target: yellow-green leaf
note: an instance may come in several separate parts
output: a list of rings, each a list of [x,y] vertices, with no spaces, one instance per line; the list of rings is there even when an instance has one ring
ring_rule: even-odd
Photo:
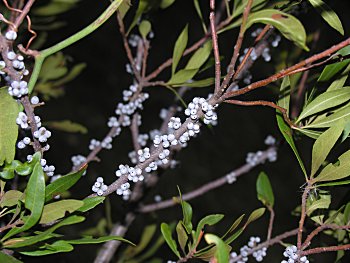
[[[182,32],[180,34],[175,44],[173,52],[172,74],[172,76],[175,72],[178,64],[180,60],[187,45],[188,39],[188,25],[186,25]]]
[[[79,200],[67,199],[66,200],[62,200],[48,204],[44,206],[41,218],[39,223],[42,224],[46,224],[54,221],[61,218],[65,217],[67,212],[71,213],[75,211],[79,208],[83,206],[84,202]]]
[[[246,27],[247,30],[251,26],[256,23],[261,23],[271,25],[281,32],[283,36],[292,41],[298,46],[303,49],[308,51],[309,50],[306,44],[306,33],[304,27],[298,19],[291,15],[275,9],[265,9],[251,14],[248,19]]]
[[[317,171],[325,160],[331,150],[341,135],[343,131],[345,124],[344,122],[338,122],[323,133],[319,136],[319,137],[315,142],[313,146],[312,153],[312,161],[311,176],[315,175]]]
[[[340,34],[344,35],[344,30],[341,22],[338,16],[326,3],[321,0],[308,0],[312,5],[320,14],[325,21],[333,28],[339,32]]]
[[[18,134],[18,127],[16,123],[16,119],[18,115],[20,108],[18,102],[9,95],[6,87],[2,87],[4,88],[0,88],[0,165],[4,165],[4,162],[11,163],[14,159],[16,147],[16,142]]]

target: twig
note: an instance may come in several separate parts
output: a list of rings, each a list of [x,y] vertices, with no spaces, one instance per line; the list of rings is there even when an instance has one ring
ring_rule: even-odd
[[[220,59],[218,43],[218,38],[216,29],[215,18],[215,0],[210,0],[210,10],[211,8],[210,15],[210,24],[212,35],[212,43],[214,52],[215,64],[215,94],[218,94],[220,89],[221,69]]]
[[[320,253],[336,251],[343,250],[350,250],[350,244],[346,244],[346,245],[333,246],[325,247],[319,247],[311,249],[304,251],[301,252],[301,255],[304,256],[315,254],[320,254]]]
[[[342,48],[350,44],[350,38],[349,38],[335,45],[324,51],[314,55],[298,63],[271,76],[267,78],[253,83],[239,90],[227,92],[222,96],[222,101],[228,98],[237,96],[242,95],[258,88],[263,87],[267,85],[272,82],[289,75],[296,73],[297,70],[306,66],[306,65],[310,65],[314,62],[319,60],[325,57],[329,56]]]
[[[243,13],[242,22],[239,33],[234,49],[232,57],[230,63],[228,67],[228,72],[224,79],[222,84],[221,87],[221,95],[227,87],[234,74],[234,70],[239,54],[243,41],[246,28],[246,24],[253,2],[253,0],[249,0],[245,8]]]
[[[287,109],[285,109],[279,106],[272,102],[266,101],[260,100],[262,101],[249,101],[231,100],[225,100],[224,102],[236,105],[245,106],[266,106],[277,109],[278,110],[282,113],[284,120],[288,123],[290,127],[295,127],[295,124],[290,120],[288,116]]]
[[[8,224],[2,227],[0,227],[0,233],[1,233],[16,226],[25,223],[20,219],[18,219],[18,220],[11,224]]]
[[[121,34],[123,41],[124,46],[129,62],[132,68],[136,78],[138,81],[139,83],[141,80],[141,76],[139,70],[137,70],[137,67],[134,59],[132,55],[132,52],[130,48],[126,34],[125,29],[124,23],[119,12],[117,12],[117,19],[119,26],[119,30]]]
[[[302,245],[301,249],[304,250],[311,244],[312,239],[316,236],[321,232],[326,229],[331,229],[335,230],[342,229],[349,229],[350,227],[350,225],[341,226],[333,224],[324,224],[319,226],[309,234]]]
[[[253,50],[256,46],[264,37],[264,36],[269,35],[268,32],[272,32],[273,31],[273,27],[269,25],[266,25],[260,33],[256,38],[253,46],[249,48],[247,52],[243,58],[242,62],[241,62],[233,76],[233,80],[236,80],[238,76],[247,62]]]
[[[304,190],[302,197],[301,209],[301,213],[299,222],[299,226],[297,240],[297,246],[299,253],[302,247],[302,236],[304,225],[305,220],[306,216],[306,204],[308,195],[310,191],[310,186],[308,182],[307,181],[307,185]]]
[[[270,211],[270,216],[268,229],[267,236],[267,240],[270,240],[272,235],[273,225],[274,223],[275,213],[272,207],[268,207],[269,213]]]
[[[22,10],[21,10],[20,14],[16,19],[14,23],[17,29],[19,27],[29,12],[31,8],[35,1],[36,0],[28,0],[26,4]]]
[[[264,151],[261,155],[254,166],[247,163],[231,172],[229,174],[203,185],[199,187],[194,190],[182,195],[182,200],[187,201],[193,199],[206,193],[229,183],[232,177],[236,178],[250,171],[259,164],[263,163],[267,160],[270,153],[276,151],[276,147],[271,147]],[[160,202],[143,206],[138,209],[138,212],[145,213],[153,212],[157,210],[164,209],[175,205],[179,203],[175,200],[180,200],[180,197],[177,197]]]

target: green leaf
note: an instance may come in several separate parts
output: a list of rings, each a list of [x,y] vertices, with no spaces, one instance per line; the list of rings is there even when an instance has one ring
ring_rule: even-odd
[[[266,209],[264,208],[261,208],[254,210],[250,215],[247,221],[244,226],[245,229],[249,224],[258,219],[264,214]]]
[[[204,32],[207,33],[207,28],[205,24],[201,10],[199,3],[199,1],[198,0],[194,0],[194,5],[199,18],[200,18],[201,24]]]
[[[316,10],[320,13],[322,17],[330,26],[336,30],[341,34],[344,35],[344,30],[341,22],[339,18],[335,12],[324,2],[321,0],[308,0]]]
[[[27,230],[34,226],[39,220],[41,216],[44,204],[45,198],[45,177],[43,172],[42,167],[38,161],[37,161],[35,165],[32,173],[29,179],[25,193],[26,197],[25,198],[25,208],[31,211],[31,214],[25,222],[23,226],[18,228],[12,228],[5,236],[2,240],[5,240],[12,236]],[[38,156],[38,154],[35,155]]]
[[[321,187],[327,187],[332,186],[345,185],[350,184],[350,180],[346,180],[342,181],[332,182],[319,184],[316,186]]]
[[[21,164],[16,167],[15,170],[16,173],[22,176],[26,176],[32,173],[33,167],[33,166],[26,162],[26,163]]]
[[[22,263],[22,261],[18,260],[15,258],[9,255],[2,252],[0,252],[0,262],[5,263]]]
[[[23,193],[19,191],[15,190],[10,190],[6,192],[5,193],[2,197],[0,201],[0,205],[2,208],[5,207],[11,207],[17,205],[18,201],[23,197]]]
[[[79,208],[83,206],[84,202],[79,200],[67,199],[66,200],[62,200],[48,204],[44,206],[41,218],[39,223],[42,224],[46,224],[62,218],[66,216],[67,212],[71,213],[75,211]]]
[[[290,128],[285,122],[281,114],[277,113],[276,116],[279,129],[286,140],[292,149],[296,157],[303,172],[306,179],[307,179],[307,173],[305,167],[301,158],[299,154],[295,144],[292,136],[292,132]]]
[[[229,262],[229,249],[228,251],[225,242],[218,237],[212,234],[206,234],[204,237],[207,243],[210,244],[215,244],[216,247],[215,256],[214,256],[216,260],[215,262],[220,263],[224,263]]]
[[[285,76],[287,77],[284,77],[282,82],[281,84],[279,97],[278,104],[281,107],[287,110],[287,114],[289,113],[290,95],[291,85],[289,76]]]
[[[86,170],[87,166],[83,166],[80,170],[61,177],[56,180],[50,184],[46,187],[45,202],[47,202],[54,198],[56,196],[71,188],[74,184],[75,185],[82,175]]]
[[[20,240],[17,242],[13,242],[13,240],[9,240],[4,243],[4,247],[9,248],[15,248],[26,247],[37,243],[43,240],[47,239],[47,237],[51,235],[54,231],[61,227],[65,226],[79,223],[85,220],[85,217],[74,215],[64,219],[50,228],[43,232],[35,236],[32,236],[25,239]]]
[[[215,80],[214,78],[206,78],[208,79],[197,80],[191,81],[193,82],[188,82],[184,84],[184,83],[178,84],[174,84],[171,86],[175,87],[179,87],[183,86],[197,88],[205,87],[210,86],[214,84]]]
[[[33,12],[35,15],[42,16],[52,16],[60,14],[68,11],[76,6],[76,4],[81,0],[74,0],[66,1],[58,0],[55,0],[51,1],[47,4],[34,9]]]
[[[160,7],[160,8],[165,9],[172,5],[175,1],[176,0],[161,0]]]
[[[333,81],[329,87],[328,87],[327,91],[330,91],[338,89],[343,88],[343,87],[347,80],[349,76],[350,70],[350,65],[348,65],[337,79]]]
[[[223,240],[225,238],[230,234],[236,229],[243,219],[245,215],[244,213],[243,215],[241,215],[238,219],[237,218],[234,222],[222,237]]]
[[[46,244],[42,246],[41,246],[39,250],[29,251],[19,251],[21,254],[29,256],[42,256],[54,254],[58,253],[69,252],[73,250],[74,248],[72,245],[63,240],[58,240],[51,244]]]
[[[187,231],[186,232],[184,225],[183,227],[183,222],[180,220],[176,226],[177,239],[180,246],[185,255],[186,253],[185,248],[188,240],[188,236]]]
[[[131,0],[124,0],[120,5],[120,6],[118,10],[119,13],[122,19],[124,19],[125,16],[129,10],[131,6]]]
[[[201,219],[197,226],[197,228],[195,234],[195,239],[196,241],[200,234],[200,233],[204,228],[205,225],[207,225],[211,226],[216,224],[223,219],[224,215],[220,214],[214,214],[212,215],[208,215]]]
[[[101,196],[97,196],[95,197],[89,197],[82,200],[84,202],[83,206],[78,209],[77,211],[81,212],[85,212],[92,209],[105,200],[105,197]]]
[[[147,20],[142,20],[142,21],[139,26],[139,30],[141,35],[144,39],[146,39],[148,34],[150,33],[151,29],[151,23]]]
[[[14,159],[16,147],[16,142],[18,134],[18,127],[16,123],[16,119],[20,110],[19,104],[8,94],[7,88],[0,88],[0,113],[1,111],[0,118],[0,166],[4,164],[4,162],[11,163]]]
[[[148,8],[149,2],[148,0],[140,0],[138,6],[136,13],[130,26],[127,32],[127,36],[131,31],[137,24],[141,16],[146,10]]]
[[[307,125],[303,126],[303,128],[325,128],[330,127],[340,121],[349,122],[350,120],[350,104],[346,106],[341,108],[342,109],[337,110],[332,114],[327,116],[327,117],[316,120],[311,123]]]
[[[166,242],[170,248],[176,255],[179,258],[181,258],[180,254],[177,248],[177,245],[175,241],[172,237],[172,234],[169,225],[165,223],[162,223],[161,226],[161,231],[164,238]]]
[[[174,74],[177,66],[180,60],[187,45],[188,39],[188,26],[187,24],[179,36],[175,44],[175,46],[173,52],[172,74],[173,76]]]
[[[85,237],[80,239],[72,240],[65,240],[67,243],[75,245],[78,244],[97,244],[107,242],[112,240],[116,240],[128,243],[134,246],[136,245],[130,241],[123,238],[119,236],[106,236],[104,237],[100,237],[96,238],[92,237]]]
[[[187,86],[187,84],[191,84],[190,82],[188,83],[186,82],[192,79],[196,74],[198,71],[198,69],[181,69],[173,75],[172,76],[168,82],[167,81],[166,85],[173,85],[180,86],[182,85]]]
[[[211,53],[212,47],[212,43],[211,41],[207,41],[201,48],[197,49],[197,51],[192,55],[185,68],[186,69],[198,69],[206,62],[209,57]]]
[[[315,131],[302,128],[303,129],[299,128],[293,128],[296,130],[313,139],[316,139],[323,133],[319,131]]]
[[[344,225],[347,225],[349,223],[350,219],[350,202],[348,202],[345,207],[344,212]]]
[[[306,211],[307,215],[310,216],[315,210],[322,209],[328,209],[329,206],[331,202],[331,196],[329,195],[320,195],[320,197],[319,199],[314,201],[312,200],[311,195],[308,199],[308,201]]]
[[[327,130],[319,136],[319,137],[315,142],[313,146],[312,153],[312,162],[311,173],[310,175],[311,177],[316,174],[316,173],[322,164],[326,159],[326,158],[333,147],[341,135],[343,131],[345,123],[343,122],[339,122],[332,126]]]
[[[86,63],[80,63],[75,65],[74,65],[65,76],[59,79],[52,82],[53,86],[55,87],[59,87],[71,81],[77,77],[86,67],[87,66]]]
[[[350,99],[350,87],[345,87],[338,89],[334,90],[323,93],[317,97],[305,107],[298,118],[298,122],[303,119],[310,116],[323,111],[330,108],[338,106],[344,103]]]
[[[86,134],[88,131],[86,127],[78,123],[73,122],[69,120],[64,120],[60,121],[53,121],[45,122],[45,126],[47,126],[53,129],[71,133],[77,133]]]
[[[181,193],[180,194],[180,199],[183,215],[183,223],[186,230],[188,234],[190,234],[192,230],[192,215],[193,213],[191,205],[187,202],[182,200]]]
[[[268,207],[273,208],[274,204],[274,196],[271,184],[269,179],[265,172],[261,172],[258,177],[256,184],[257,194],[258,198],[264,205]]]
[[[248,19],[245,30],[246,30],[255,23],[261,23],[271,25],[281,32],[283,36],[292,41],[298,46],[303,49],[307,51],[309,50],[306,44],[306,33],[304,28],[302,24],[298,19],[291,15],[275,9],[265,9],[251,14]]]
[[[335,164],[331,164],[333,163],[328,164],[313,181],[315,182],[332,181],[342,179],[350,175],[350,150],[341,155],[338,159],[338,162]]]

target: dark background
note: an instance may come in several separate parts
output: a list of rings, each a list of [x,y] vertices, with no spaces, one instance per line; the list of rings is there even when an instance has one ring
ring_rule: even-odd
[[[88,135],[70,134],[54,130],[51,140],[51,149],[47,155],[48,162],[56,164],[57,173],[67,173],[71,167],[70,157],[74,154],[88,154],[88,145],[91,138],[102,139],[108,130],[107,123],[108,117],[113,115],[117,103],[121,101],[122,90],[126,89],[132,82],[132,77],[125,72],[126,58],[115,17],[113,17],[96,32],[63,51],[73,58],[75,62],[87,62],[87,67],[78,78],[65,86],[66,95],[61,98],[48,101],[45,107],[37,111],[44,121],[68,119],[81,123],[89,129]],[[176,184],[185,193],[209,181],[222,176],[243,164],[247,153],[264,149],[263,140],[269,133],[282,140],[275,121],[275,115],[272,109],[260,107],[242,108],[236,106],[224,105],[218,109],[219,125],[211,130],[204,128],[198,138],[191,140],[189,147],[181,151],[177,156],[180,163],[176,169],[165,171],[159,184],[150,194],[145,203],[152,203],[154,195],[160,194],[165,200],[177,194]],[[248,174],[243,176],[234,184],[225,186],[190,202],[194,210],[194,223],[206,214],[221,213],[225,214],[225,218],[217,227],[209,229],[214,233],[221,233],[238,217],[243,213],[247,214],[262,205],[256,198],[255,182],[259,171],[266,171],[271,180],[275,195],[276,218],[273,236],[297,227],[298,217],[291,216],[291,212],[300,202],[304,177],[288,145],[282,144],[278,153],[278,162],[261,165]],[[173,44],[186,23],[189,23],[189,44],[195,42],[203,34],[191,0],[177,0],[173,6],[163,11],[155,11],[149,16],[155,36],[152,41],[148,68],[150,72],[172,55]],[[90,164],[87,176],[81,179],[71,193],[74,198],[83,197],[90,193],[91,186],[98,176],[103,176],[108,184],[115,179],[114,172],[119,164],[129,163],[127,153],[133,149],[129,130],[125,130],[113,141],[113,150],[100,153],[101,162]],[[47,46],[54,44],[82,28],[94,20],[107,6],[107,1],[98,1],[86,0],[81,2],[77,8],[59,18],[68,22],[66,27],[49,33]],[[167,106],[173,101],[174,95],[170,91],[160,87],[147,89],[151,96],[142,112],[143,124],[140,129],[142,133],[158,127],[161,121],[158,117],[160,109]],[[310,52],[314,53],[342,40],[341,36],[326,25],[315,11],[310,11],[306,17],[302,13],[300,17],[308,34],[320,30],[321,35],[316,48]],[[169,222],[181,218],[181,211],[178,206],[151,214],[139,216],[132,226],[126,237],[133,241],[137,242],[144,226],[151,223]],[[51,261],[56,262],[72,262],[79,261],[92,262],[99,246],[77,246],[72,253],[32,259],[31,262]],[[268,218],[266,214],[262,219],[251,225],[233,245],[233,251],[239,251],[239,247],[247,242],[250,236],[266,237]],[[88,214],[86,222],[77,227],[72,227],[67,231],[67,235],[77,235],[81,229],[95,226],[105,215],[104,206],[99,207]],[[349,1],[339,0],[328,3],[340,15],[347,36],[350,30],[349,11]],[[222,35],[219,40],[222,55],[228,60],[232,50],[237,30]],[[255,81],[274,72],[273,63],[263,64],[260,60],[252,70]],[[337,187],[333,192],[332,208],[336,209],[349,198],[347,187]],[[312,140],[306,138],[296,142],[308,168],[311,152]],[[113,221],[120,219],[124,210],[119,197],[111,195]],[[276,246],[268,250],[267,262],[281,262],[283,247]],[[275,100],[273,84],[262,92],[256,92],[253,97]],[[284,49],[291,52],[291,43],[284,39],[280,47],[272,51],[273,61],[278,59],[278,55]],[[184,99],[188,102],[194,95],[207,96],[211,88],[196,89],[187,93]],[[165,260],[176,258],[165,245],[158,255]],[[329,254],[314,258],[314,262],[333,262],[334,254]],[[167,80],[169,72],[167,72],[158,78]],[[296,244],[296,238],[292,238],[288,241]],[[330,239],[323,237],[319,243]]]

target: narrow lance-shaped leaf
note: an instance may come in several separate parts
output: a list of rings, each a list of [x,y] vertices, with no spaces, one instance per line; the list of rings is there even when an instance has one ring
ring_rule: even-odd
[[[214,215],[209,215],[201,219],[197,226],[195,234],[195,240],[197,240],[200,234],[200,233],[205,226],[205,225],[209,225],[209,226],[217,224],[217,223],[223,219],[224,215],[220,214],[212,214]]]
[[[47,202],[52,199],[56,196],[69,189],[74,185],[75,185],[87,168],[86,164],[85,166],[80,169],[80,170],[61,177],[56,180],[50,184],[46,187],[45,202]]]
[[[257,194],[259,200],[266,206],[272,208],[274,205],[274,196],[271,184],[269,179],[265,172],[261,172],[258,177],[256,184]]]
[[[187,24],[179,36],[175,44],[175,46],[173,52],[172,75],[173,75],[180,60],[187,45],[188,39],[188,26]]]
[[[275,9],[265,9],[251,14],[248,18],[247,24],[245,30],[246,30],[255,23],[262,23],[274,26],[278,30],[282,33],[283,36],[292,41],[298,46],[305,50],[309,50],[306,44],[306,33],[304,28],[302,24],[298,19],[291,15]]]
[[[203,17],[199,3],[199,1],[198,0],[194,0],[194,5],[197,13],[200,19],[204,33],[205,32],[206,34],[207,30]]]
[[[40,164],[38,160],[29,179],[25,193],[26,194],[25,203],[25,208],[32,212],[22,227],[12,229],[3,237],[2,241],[7,239],[12,236],[27,230],[34,226],[39,220],[41,216],[45,200],[45,180],[44,173]],[[41,154],[36,153],[35,159],[37,159],[37,156]]]
[[[41,233],[37,235],[28,238],[22,241],[16,242],[14,244],[13,240],[9,240],[6,242],[4,242],[4,247],[10,248],[14,248],[25,247],[35,244],[45,239],[56,230],[61,227],[65,226],[79,223],[85,220],[85,217],[74,215],[64,219],[58,223]]]
[[[343,131],[345,123],[343,122],[339,122],[332,126],[326,131],[322,134],[319,137],[315,142],[313,146],[312,153],[312,160],[311,177],[316,174],[317,171],[325,160],[331,150],[341,135]]]
[[[323,111],[327,109],[335,107],[344,103],[349,100],[350,100],[350,87],[345,87],[343,88],[334,90],[323,93],[317,97],[306,106],[300,114],[298,118],[298,122],[303,119],[310,116]]]
[[[184,253],[186,253],[185,250],[186,245],[188,240],[188,236],[187,232],[184,227],[183,224],[182,220],[180,220],[176,226],[177,239],[180,246],[180,247]]]
[[[292,149],[297,159],[305,177],[306,179],[307,177],[307,173],[305,167],[297,149],[292,136],[292,132],[290,128],[284,121],[283,117],[278,113],[277,112],[276,116],[279,129],[286,140]]]
[[[322,118],[313,122],[310,124],[304,126],[303,128],[325,128],[330,127],[340,121],[349,122],[350,120],[350,104],[336,111],[332,114],[324,118]]]
[[[199,69],[206,61],[209,57],[211,53],[212,47],[212,43],[211,41],[207,41],[206,43],[193,54],[185,67],[185,69]]]
[[[85,212],[95,207],[99,204],[103,202],[105,199],[105,197],[101,196],[96,196],[94,197],[88,197],[82,200],[84,202],[83,206],[78,209],[77,211],[81,212]]]
[[[37,250],[31,250],[25,251],[27,250],[22,250],[18,253],[29,256],[41,256],[50,255],[58,253],[69,252],[73,250],[74,248],[72,245],[63,240],[60,240],[56,241],[51,244],[46,244],[42,246]]]
[[[170,228],[168,224],[164,223],[162,223],[161,226],[161,231],[164,238],[166,242],[170,248],[176,255],[179,258],[181,258],[180,254],[177,248],[177,245],[175,241],[172,237],[171,229]]]
[[[349,176],[350,174],[350,150],[343,154],[338,158],[338,162],[334,164],[331,163],[326,166],[314,180],[314,182],[333,181],[337,180],[342,179]]]
[[[308,0],[312,5],[320,14],[325,21],[333,28],[339,32],[340,34],[344,35],[344,30],[341,22],[338,16],[326,3],[321,0]]]
[[[19,109],[20,108],[18,104],[9,94],[7,88],[0,88],[0,149],[0,165],[4,165],[4,162],[11,163],[14,159],[16,147],[16,143],[18,132],[18,127],[16,123],[16,118],[18,117]]]

